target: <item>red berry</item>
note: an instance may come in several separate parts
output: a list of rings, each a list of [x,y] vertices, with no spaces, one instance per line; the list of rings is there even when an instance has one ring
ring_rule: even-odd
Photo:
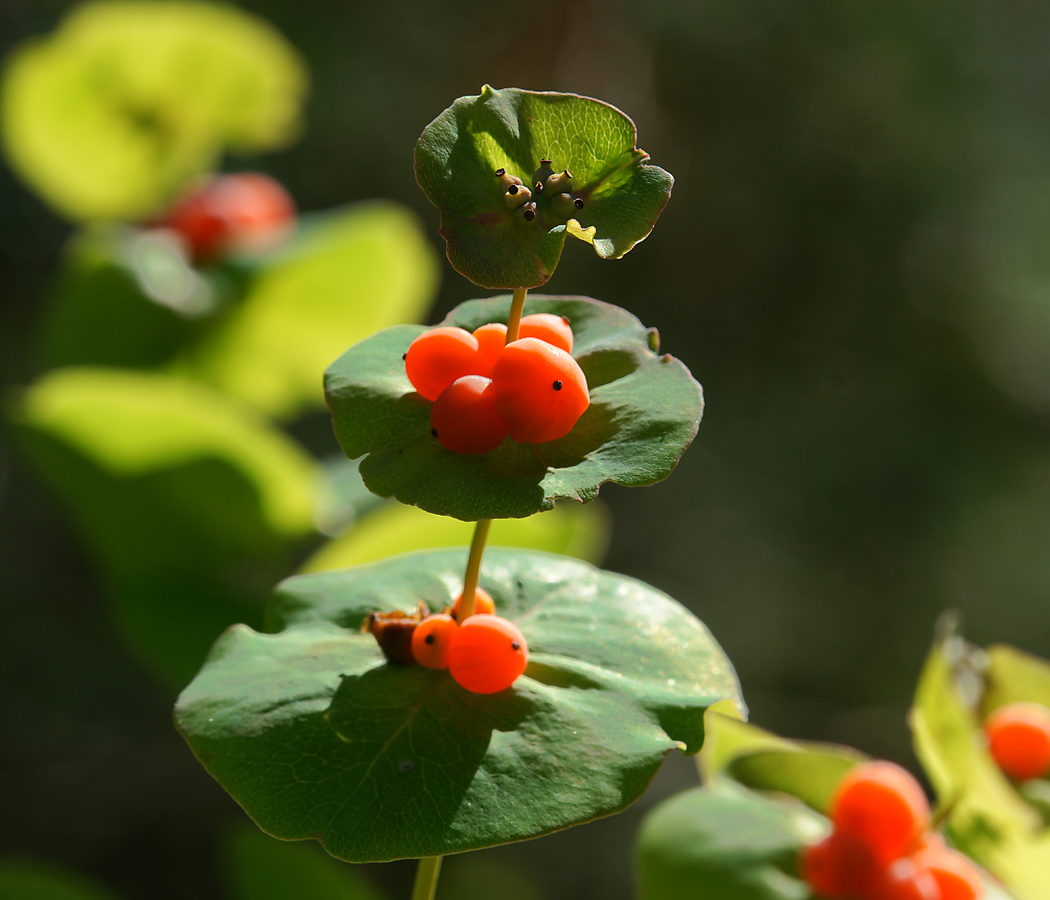
[[[427,400],[435,401],[446,388],[459,378],[466,375],[478,374],[478,340],[462,328],[445,326],[432,329],[421,334],[411,343],[405,356],[405,372],[416,391]]]
[[[476,587],[475,592],[475,601],[474,614],[490,614],[494,613],[495,605],[491,597],[485,590],[480,587]],[[462,592],[456,599],[453,609],[453,616],[458,619],[461,606],[462,596]]]
[[[850,835],[834,832],[816,844],[803,848],[799,860],[800,875],[819,897],[834,900],[857,897],[864,886],[872,881],[876,867],[871,851],[862,841]]]
[[[448,649],[458,624],[452,616],[443,613],[429,616],[421,621],[412,633],[411,646],[412,656],[418,664],[431,669],[444,669],[448,667]]]
[[[287,237],[295,222],[295,205],[288,192],[272,178],[258,173],[239,173],[216,177],[188,192],[169,210],[160,223],[180,233],[188,244],[195,260],[206,262],[234,253],[243,252],[257,253],[271,249]]]
[[[576,361],[565,351],[536,338],[524,338],[508,344],[494,366],[492,376],[496,410],[506,424],[512,439],[522,443],[541,443],[559,438],[567,434],[589,405],[589,395],[585,376]]]
[[[458,628],[451,640],[448,656],[449,671],[455,681],[469,691],[481,694],[495,693],[510,687],[525,670],[528,659],[528,648],[524,637],[517,626],[505,619],[491,614],[479,614],[467,618]]]
[[[900,766],[886,761],[873,761],[856,766],[845,775],[837,787],[831,803],[830,816],[837,830],[857,837],[868,845],[877,860],[885,865],[906,853],[928,828],[930,819],[929,805],[923,790],[914,777]]]
[[[1041,777],[1050,771],[1050,710],[1036,703],[1013,703],[995,710],[985,721],[984,728],[991,754],[1003,771],[1012,778],[1020,781]]]
[[[479,454],[491,451],[502,443],[507,434],[507,427],[496,412],[490,379],[477,375],[468,375],[457,379],[439,395],[431,410],[430,421],[433,435],[443,447],[458,453]]]
[[[573,333],[567,318],[545,313],[524,316],[520,321],[518,338],[532,337],[542,340],[571,354],[573,343]]]
[[[911,858],[903,857],[890,864],[887,868],[877,873],[874,879],[862,889],[859,895],[864,900],[942,900],[937,882],[931,872],[914,862]]]
[[[503,350],[506,344],[507,326],[500,323],[491,323],[480,327],[473,332],[479,346],[478,355],[478,374],[491,378],[491,372],[496,360]]]

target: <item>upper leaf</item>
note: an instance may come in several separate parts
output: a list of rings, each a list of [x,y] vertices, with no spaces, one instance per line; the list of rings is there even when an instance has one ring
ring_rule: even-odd
[[[434,610],[450,604],[462,586],[465,550],[420,552],[361,568],[295,577],[280,585],[269,618],[282,632],[267,636],[239,626],[220,638],[203,670],[181,696],[176,709],[177,724],[204,765],[267,832],[285,839],[317,838],[336,856],[354,862],[441,855],[534,837],[624,809],[642,792],[668,752],[677,746],[696,753],[704,737],[703,709],[724,697],[741,704],[738,684],[730,663],[702,623],[669,597],[639,582],[573,560],[530,551],[490,550],[486,553],[480,583],[494,599],[498,613],[518,623],[530,646],[529,667],[512,688],[492,695],[475,695],[458,686],[447,672],[386,663],[372,637],[358,630],[369,611],[413,608],[421,598]]]
[[[194,2],[131,2],[118,0],[81,5],[65,18],[56,34],[24,44],[11,58],[5,70],[0,97],[3,140],[10,163],[56,210],[73,219],[129,219],[154,213],[189,178],[213,168],[225,146],[243,153],[274,148],[288,141],[298,131],[298,118],[307,80],[305,66],[295,51],[269,24],[231,6]]]
[[[486,84],[480,95],[460,98],[426,127],[415,149],[415,169],[418,183],[441,213],[441,234],[446,239],[449,262],[463,275],[483,288],[504,289],[543,286],[558,263],[567,232],[592,244],[601,258],[619,258],[649,234],[670,196],[673,180],[669,173],[648,163],[649,155],[636,147],[637,133],[631,118],[607,103],[573,94],[512,89],[495,90]],[[561,216],[550,204],[550,196],[533,193],[537,216],[530,221],[506,206],[504,185],[494,173],[503,168],[534,191],[534,176],[542,160],[551,160],[555,173],[567,169],[572,175],[572,196],[583,201],[583,209]]]
[[[590,406],[566,437],[539,445],[519,444],[510,439],[488,454],[468,455],[445,450],[432,436],[429,419],[432,404],[416,394],[405,373],[402,358],[412,340],[426,329],[418,325],[389,328],[353,346],[329,368],[324,381],[338,439],[350,459],[369,454],[360,467],[366,485],[374,492],[436,513],[468,520],[525,516],[551,508],[557,499],[592,500],[606,480],[632,486],[653,484],[668,475],[696,434],[703,408],[702,390],[682,363],[670,356],[659,356],[649,348],[654,338],[635,317],[621,309],[589,298],[528,296],[525,313],[549,312],[568,317],[575,333],[574,354],[590,386]],[[467,302],[453,310],[443,323],[472,330],[488,322],[507,320],[511,298],[505,296]]]

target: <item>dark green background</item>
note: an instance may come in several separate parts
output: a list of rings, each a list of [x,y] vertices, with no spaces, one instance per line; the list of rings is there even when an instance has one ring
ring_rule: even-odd
[[[423,215],[437,244],[437,215],[412,179],[412,146],[423,127],[456,97],[491,85],[577,91],[617,103],[638,122],[641,146],[677,178],[673,197],[651,238],[619,262],[600,261],[586,245],[570,242],[546,293],[588,294],[632,309],[703,382],[708,406],[697,440],[669,481],[652,489],[603,489],[616,519],[609,567],[648,581],[686,603],[709,625],[736,664],[756,723],[789,736],[837,740],[911,764],[904,713],[938,611],[957,606],[975,643],[1005,641],[1050,656],[1050,53],[1050,8],[1041,2],[789,2],[781,0],[455,4],[400,0],[371,4],[329,0],[243,4],[274,22],[307,57],[315,81],[303,140],[287,152],[249,163],[283,179],[306,211],[379,195],[402,200]],[[89,558],[61,509],[5,441],[0,447],[0,771],[0,849],[62,861],[98,878],[129,899],[216,898],[223,895],[214,835],[241,814],[198,766],[169,724],[171,697],[135,663],[112,632]],[[0,373],[4,386],[28,383],[38,372],[34,346],[60,249],[69,232],[6,168],[0,168]],[[640,808],[593,826],[487,854],[519,867],[551,898],[628,897],[627,846]],[[67,4],[49,0],[1,0],[0,50],[52,27]],[[458,301],[485,294],[447,269],[433,322]],[[335,448],[328,423],[319,416],[294,430],[316,452]],[[679,759],[656,785],[663,795],[691,782],[690,765]],[[395,864],[374,873],[405,896],[412,869]]]

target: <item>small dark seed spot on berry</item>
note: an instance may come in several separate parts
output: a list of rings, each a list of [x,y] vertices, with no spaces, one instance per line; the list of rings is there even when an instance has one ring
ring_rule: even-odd
[[[584,208],[584,201],[579,198],[575,198],[574,204],[577,209],[581,209]]]
[[[560,380],[553,381],[553,388],[555,391],[559,391],[562,389],[563,385]]]
[[[495,176],[500,176],[504,175],[506,171],[505,168],[500,168],[495,171]]]
[[[406,360],[407,358],[407,352],[402,354],[402,360]]]
[[[424,642],[428,644],[432,644],[435,642],[435,638],[434,634],[430,633],[424,637]]]
[[[438,437],[438,432],[436,428],[432,428],[431,431],[432,436],[436,438]]]
[[[535,218],[536,214],[533,210],[526,210],[524,213],[524,217],[526,221],[531,221]]]
[[[516,641],[512,641],[512,649],[516,651],[520,649],[520,643]]]
[[[516,195],[518,192],[518,185],[511,185],[508,189],[507,193],[511,195]]]

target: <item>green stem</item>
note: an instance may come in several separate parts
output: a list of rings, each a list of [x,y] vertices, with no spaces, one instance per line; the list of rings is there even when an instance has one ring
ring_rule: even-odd
[[[443,857],[438,856],[420,858],[411,900],[433,900],[436,892],[438,878]]]
[[[507,335],[506,342],[510,343],[518,338],[520,321],[522,316],[523,308],[528,288],[520,288],[514,290],[512,302],[507,325]]]
[[[459,621],[463,621],[475,612],[475,594],[479,579],[482,557],[492,521],[491,519],[482,519],[477,522],[469,553],[464,580],[464,584],[460,609]]]

